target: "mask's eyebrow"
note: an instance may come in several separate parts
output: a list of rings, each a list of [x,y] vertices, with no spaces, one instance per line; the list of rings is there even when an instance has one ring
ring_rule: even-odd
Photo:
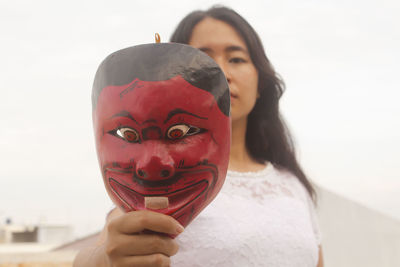
[[[206,120],[209,118],[199,116],[195,114],[189,112],[182,109],[176,108],[178,109],[175,109],[169,112],[166,119],[165,119],[164,123],[166,123],[174,116],[178,114],[185,114],[193,116],[197,118]]]
[[[139,125],[139,124],[128,111],[123,110],[121,111],[120,112],[113,115],[112,118],[119,117],[125,117],[130,119],[135,122],[135,123]]]

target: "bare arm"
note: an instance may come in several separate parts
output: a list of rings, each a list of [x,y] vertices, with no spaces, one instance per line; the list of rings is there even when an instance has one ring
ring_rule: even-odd
[[[106,231],[109,223],[112,219],[122,215],[123,212],[117,208],[114,208],[108,215],[106,219],[106,223],[104,227],[98,236],[97,241],[93,245],[82,250],[78,253],[73,263],[73,267],[96,267],[94,266],[103,267],[109,266],[109,265],[105,256],[104,246],[105,240],[106,242],[107,231]]]
[[[317,267],[322,267],[324,266],[323,259],[322,247],[320,245],[319,248],[319,258],[318,262]]]

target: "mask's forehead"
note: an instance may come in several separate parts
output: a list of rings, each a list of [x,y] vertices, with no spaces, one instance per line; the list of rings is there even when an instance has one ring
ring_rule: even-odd
[[[159,122],[165,122],[179,112],[177,110],[183,111],[180,114],[191,113],[196,116],[205,117],[211,119],[215,117],[211,114],[217,112],[217,104],[213,95],[208,92],[195,87],[186,81],[180,75],[165,81],[141,81],[137,79],[124,86],[105,88],[100,95],[97,110],[102,118],[108,118],[123,111],[127,111],[140,123],[153,119]]]

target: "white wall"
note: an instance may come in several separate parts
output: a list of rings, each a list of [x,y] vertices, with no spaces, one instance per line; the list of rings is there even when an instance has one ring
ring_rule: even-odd
[[[72,240],[73,238],[72,234],[72,230],[70,226],[66,226],[62,225],[58,226],[50,225],[39,225],[38,234],[38,243],[45,244],[62,244]]]
[[[319,200],[317,209],[321,228],[323,236],[323,240],[322,244],[325,262],[325,267],[395,267],[400,267],[400,222],[376,211],[367,208],[363,206],[326,190],[320,188],[318,191]]]

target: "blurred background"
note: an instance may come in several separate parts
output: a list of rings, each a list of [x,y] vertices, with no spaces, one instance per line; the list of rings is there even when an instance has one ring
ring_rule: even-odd
[[[154,32],[160,33],[162,41],[166,42],[180,20],[191,11],[221,4],[231,7],[248,20],[260,35],[269,58],[286,83],[287,89],[281,101],[281,109],[295,137],[299,158],[306,172],[321,191],[320,219],[326,244],[327,266],[393,266],[395,255],[400,255],[400,103],[400,85],[398,74],[400,67],[400,2],[393,0],[318,1],[314,0],[246,1],[160,1],[52,1],[48,0],[26,1],[0,1],[0,124],[0,226],[41,226],[41,240],[50,240],[46,234],[58,227],[57,235],[65,242],[83,238],[100,230],[112,205],[106,193],[97,162],[91,119],[91,88],[95,72],[101,61],[110,53],[129,46],[154,42]],[[372,220],[378,220],[364,231],[379,230],[369,250],[375,251],[384,244],[388,245],[375,259],[380,265],[333,265],[334,258],[343,257],[342,262],[348,262],[352,252],[343,253],[342,242],[354,248],[359,243],[365,244],[363,232],[351,240],[351,229],[361,229],[363,224]],[[380,260],[393,257],[384,264]],[[0,254],[10,253],[0,248]],[[391,250],[389,256],[381,253]]]

